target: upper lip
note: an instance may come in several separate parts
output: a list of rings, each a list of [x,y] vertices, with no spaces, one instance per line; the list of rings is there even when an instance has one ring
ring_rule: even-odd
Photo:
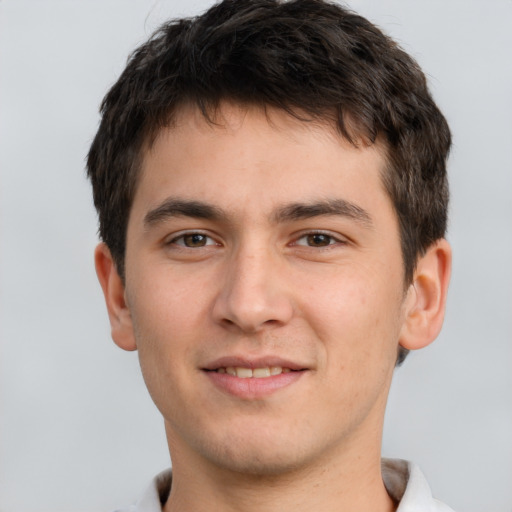
[[[275,356],[250,357],[244,356],[223,356],[203,366],[203,370],[215,370],[219,368],[236,367],[241,367],[254,369],[258,368],[275,367],[288,368],[292,370],[303,370],[308,368],[305,365]]]

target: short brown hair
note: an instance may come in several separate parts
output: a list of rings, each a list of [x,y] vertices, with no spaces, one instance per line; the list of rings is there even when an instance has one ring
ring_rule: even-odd
[[[416,62],[368,20],[339,5],[320,0],[223,0],[198,17],[173,20],[165,24],[145,43],[132,54],[123,73],[107,94],[101,105],[102,120],[89,152],[87,164],[100,224],[100,236],[110,249],[120,275],[124,276],[124,260],[127,226],[144,147],[161,128],[170,124],[178,108],[186,103],[196,104],[208,120],[223,100],[280,108],[303,120],[327,119],[335,123],[341,135],[355,145],[362,140],[370,144],[381,138],[386,144],[388,164],[383,180],[399,219],[406,284],[410,283],[418,257],[434,242],[444,236],[447,222],[448,192],[446,161],[451,143],[450,131],[446,121],[430,95],[424,75]]]

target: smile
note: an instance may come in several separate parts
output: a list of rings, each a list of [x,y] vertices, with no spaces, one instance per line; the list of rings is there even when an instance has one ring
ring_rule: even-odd
[[[227,367],[221,367],[214,370],[216,373],[223,374],[227,374],[235,377],[242,378],[266,378],[282,374],[283,373],[287,373],[293,371],[289,368],[284,368],[279,366],[263,367],[259,368],[237,367],[229,366]]]
[[[281,390],[297,383],[309,372],[309,366],[276,357],[263,357],[251,360],[245,357],[221,357],[202,368],[204,374],[213,386],[224,394],[244,400],[260,400]]]

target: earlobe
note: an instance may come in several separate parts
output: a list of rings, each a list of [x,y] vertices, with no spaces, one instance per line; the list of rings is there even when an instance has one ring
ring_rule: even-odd
[[[125,298],[125,290],[123,282],[117,271],[116,267],[109,249],[104,243],[100,243],[96,248],[95,253],[95,264],[97,276],[103,291],[108,312],[111,328],[111,334],[114,341],[119,347],[125,350],[130,351],[137,350],[130,311]]]
[[[425,253],[418,261],[414,275],[414,279],[409,288],[405,303],[405,316],[401,331],[399,342],[402,347],[411,350],[423,348],[433,342],[440,332],[444,318],[448,286],[451,272],[451,249],[449,244],[445,239],[441,239],[430,246]]]

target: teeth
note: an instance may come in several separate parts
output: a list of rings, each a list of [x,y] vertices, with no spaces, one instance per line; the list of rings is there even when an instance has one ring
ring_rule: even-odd
[[[236,376],[240,378],[249,378],[253,376],[253,372],[252,369],[248,368],[237,367],[235,368],[236,372]]]
[[[270,368],[266,367],[268,368],[257,368],[252,371],[252,376],[256,378],[261,378],[270,377],[271,373],[270,372]]]
[[[292,370],[288,368],[276,367],[269,367],[257,368],[253,369],[244,367],[227,367],[225,368],[221,367],[216,370],[217,373],[226,374],[240,378],[266,378],[272,376],[278,375],[282,373],[287,373]]]

